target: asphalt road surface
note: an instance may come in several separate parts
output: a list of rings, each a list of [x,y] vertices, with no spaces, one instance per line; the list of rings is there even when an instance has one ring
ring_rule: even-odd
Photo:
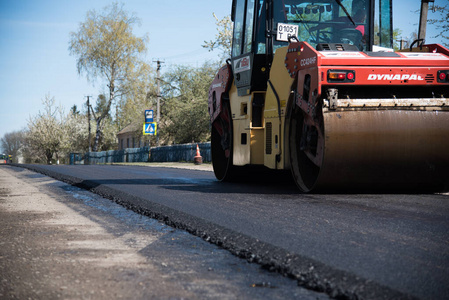
[[[212,172],[170,168],[125,166],[95,166],[26,166],[41,173],[89,190],[137,212],[162,221],[169,225],[189,232],[230,251],[236,255],[293,278],[302,286],[338,298],[390,299],[395,298],[447,299],[449,294],[449,194],[410,195],[392,194],[300,194],[290,182],[284,183],[275,175],[271,174],[260,182],[244,184],[216,182]]]
[[[131,211],[109,200],[90,192],[25,169],[0,166],[0,299],[91,299],[100,300],[123,299],[159,299],[163,300],[200,299],[258,299],[265,300],[284,299],[325,300],[330,298],[324,293],[315,292],[298,286],[295,281],[276,273],[268,271],[235,256],[229,252],[188,233],[165,225],[158,221]]]

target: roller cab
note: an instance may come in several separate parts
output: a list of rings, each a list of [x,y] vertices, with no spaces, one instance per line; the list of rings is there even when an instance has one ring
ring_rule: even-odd
[[[330,190],[359,191],[403,191],[436,192],[449,191],[449,50],[439,45],[425,45],[407,52],[392,52],[391,45],[391,1],[346,1],[326,0],[313,2],[296,0],[270,1],[234,0],[232,8],[234,27],[232,58],[218,72],[209,90],[209,111],[211,118],[211,141],[213,168],[218,180],[234,180],[242,172],[256,165],[278,170],[291,170],[294,181],[302,192]],[[380,16],[374,19],[375,6],[380,7]]]

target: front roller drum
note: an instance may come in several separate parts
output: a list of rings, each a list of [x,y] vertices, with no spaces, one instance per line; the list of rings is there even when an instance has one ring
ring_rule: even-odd
[[[296,106],[294,106],[290,115],[289,132],[289,149],[292,174],[296,184],[302,192],[309,192],[314,188],[318,179],[320,173],[323,156],[323,126],[322,121],[313,122],[303,111]]]

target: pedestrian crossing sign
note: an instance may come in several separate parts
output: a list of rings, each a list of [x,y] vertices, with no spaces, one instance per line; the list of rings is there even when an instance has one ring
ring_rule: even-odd
[[[143,135],[157,135],[157,123],[155,122],[151,122],[149,123],[144,123],[143,126]]]

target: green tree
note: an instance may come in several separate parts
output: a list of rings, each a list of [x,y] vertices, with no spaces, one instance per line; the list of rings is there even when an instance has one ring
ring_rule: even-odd
[[[139,19],[135,16],[130,14],[123,9],[123,5],[115,3],[105,8],[102,13],[98,13],[94,10],[88,12],[86,19],[80,26],[79,31],[70,33],[70,41],[69,50],[71,55],[77,56],[77,67],[80,74],[85,73],[89,81],[94,81],[99,77],[105,81],[109,92],[106,108],[102,112],[96,119],[96,133],[93,147],[93,151],[97,151],[102,133],[104,123],[103,121],[109,113],[112,104],[115,99],[124,92],[124,85],[129,79],[133,77],[133,73],[143,64],[141,57],[146,51],[146,47],[147,37],[136,37],[133,33],[133,26],[139,23]]]
[[[13,161],[16,162],[18,161],[18,156],[24,140],[24,135],[23,131],[12,131],[14,132],[6,133],[0,140],[0,145],[4,152],[4,154],[11,155],[12,155]]]
[[[144,121],[144,109],[151,109],[156,105],[157,94],[155,84],[156,79],[149,65],[142,65],[140,69],[135,72],[132,80],[128,80],[124,88],[125,92],[118,101],[117,124],[119,129],[122,129],[130,123],[137,123],[141,126],[135,126],[141,129],[136,131],[135,138],[140,140],[142,133],[142,125]]]
[[[108,109],[108,101],[105,95],[104,94],[100,94],[97,98],[95,108],[95,112],[97,116],[105,115],[105,117],[111,117],[110,113],[110,109]]]
[[[175,66],[169,71],[164,74],[162,88],[163,101],[161,107],[161,123],[160,134],[165,143],[171,142],[178,143],[201,142],[209,139],[208,93],[210,84],[215,76],[216,71],[215,64],[207,63],[198,68],[193,68],[186,66]]]
[[[393,47],[395,51],[401,50],[400,49],[400,44],[399,40],[402,33],[402,31],[400,29],[396,28],[394,29],[393,30]]]
[[[73,115],[79,115],[80,113],[80,111],[78,109],[76,104],[72,106],[70,110]]]
[[[379,32],[379,25],[376,23],[374,26],[374,45],[380,45],[380,35],[382,35],[382,39],[384,40],[388,40],[389,38],[389,33],[385,32]],[[393,31],[393,49],[396,51],[400,49],[400,38],[402,31],[398,28],[394,28]]]

